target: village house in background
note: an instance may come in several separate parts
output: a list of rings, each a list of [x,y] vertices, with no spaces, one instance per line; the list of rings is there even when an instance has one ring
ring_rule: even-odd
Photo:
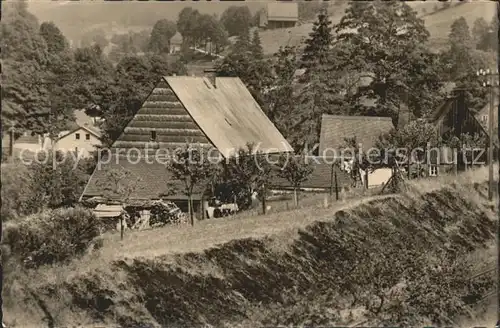
[[[181,50],[182,45],[183,41],[182,35],[177,31],[175,35],[170,39],[170,49],[169,47],[170,54],[175,54],[180,52]]]
[[[224,158],[228,158],[237,149],[246,147],[247,143],[257,143],[260,151],[271,153],[283,153],[294,152],[291,146],[268,118],[240,79],[231,77],[215,77],[209,74],[205,77],[183,76],[165,76],[157,85],[119,137],[113,144],[108,158],[104,156],[89,180],[80,199],[84,200],[104,196],[105,192],[100,182],[107,179],[107,172],[114,170],[128,170],[130,178],[138,183],[129,196],[130,201],[166,200],[175,202],[183,211],[187,212],[188,202],[187,196],[181,192],[171,193],[172,185],[183,189],[180,181],[174,181],[163,160],[157,160],[153,157],[146,160],[145,153],[154,154],[158,149],[171,151],[183,146],[187,143],[194,143],[214,149]],[[200,207],[203,197],[202,190],[196,189],[193,196],[194,206],[199,215],[206,204]],[[131,153],[127,159],[118,153],[124,154],[131,148],[140,149],[143,154],[133,158]],[[116,200],[121,200],[119,195],[115,195]]]
[[[482,109],[478,111],[476,115],[476,119],[480,122],[484,129],[487,130],[488,128],[490,104],[489,105],[489,101]],[[493,116],[494,122],[494,127],[498,126],[498,110],[495,110],[497,109],[499,104],[499,100],[498,93],[495,93],[494,96],[494,118]]]
[[[430,122],[436,126],[437,132],[440,136],[444,136],[451,134],[458,137],[462,134],[467,133],[471,134],[478,133],[487,135],[486,131],[481,123],[466,105],[465,94],[463,91],[456,91],[444,101],[442,105],[438,107],[430,117]]]
[[[89,117],[83,110],[74,110],[75,122],[71,123],[68,130],[62,131],[59,133],[54,145],[57,151],[66,152],[76,152],[79,156],[88,157],[93,156],[96,150],[102,145],[101,136],[101,132],[98,126],[99,119]],[[49,137],[45,136],[43,147],[46,151],[52,149],[52,144]]]
[[[65,134],[61,134],[56,141],[55,144],[56,151],[67,152],[76,152],[79,156],[88,157],[93,156],[98,147],[102,145],[101,138],[101,134],[98,130],[91,127],[81,126],[77,126],[76,128],[70,131],[65,131]],[[48,147],[45,149],[51,149],[50,140],[46,140],[45,145]]]
[[[271,2],[267,4],[266,10],[261,11],[260,18],[259,27],[266,29],[291,28],[296,26],[299,17],[298,12],[298,3],[294,2]]]
[[[87,157],[92,155],[101,144],[101,133],[98,125],[100,118],[92,118],[85,114],[84,110],[74,110],[75,121],[69,124],[68,129],[59,132],[55,143],[56,151],[69,152],[67,151],[77,152],[82,156]],[[10,155],[17,157],[22,154],[23,157],[35,154],[42,151],[47,151],[52,149],[52,142],[47,134],[42,135],[29,131],[18,132],[14,129],[14,133],[6,132],[2,134],[2,144],[3,154]]]
[[[3,133],[2,138],[2,144],[3,154],[12,155],[18,155],[22,152],[24,154],[33,154],[42,150],[43,148],[43,137],[30,131],[25,131],[18,134],[17,131],[11,134],[10,131]],[[11,142],[11,137],[13,139]]]
[[[472,136],[477,135],[483,137],[488,138],[487,126],[480,120],[485,119],[487,125],[489,104],[475,115],[470,110],[466,104],[464,91],[455,91],[446,99],[442,105],[438,107],[434,113],[430,116],[429,121],[436,127],[436,131],[441,138],[446,139],[454,136],[458,138],[464,134],[468,134]],[[453,169],[451,164],[444,164],[445,160],[451,163],[455,160],[450,157],[453,150],[442,148],[441,161],[438,163],[434,157],[430,159],[437,168],[433,171],[431,175],[438,175],[440,170],[444,173]],[[458,156],[456,162],[457,169],[462,170],[467,168],[467,164],[463,161],[462,156]],[[486,163],[486,151],[481,156],[480,160]],[[498,149],[498,142],[494,139],[495,148]],[[484,118],[484,112],[486,112],[486,118]]]

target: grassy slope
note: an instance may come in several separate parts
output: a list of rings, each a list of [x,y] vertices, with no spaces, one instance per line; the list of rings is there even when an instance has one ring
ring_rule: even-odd
[[[439,11],[433,14],[424,16],[425,24],[431,35],[431,44],[441,48],[446,41],[450,30],[451,23],[462,16],[466,19],[471,30],[476,19],[483,17],[489,22],[493,18],[493,14],[495,10],[495,2],[484,2],[471,2],[453,6],[445,10]]]
[[[332,208],[310,207],[296,211],[277,213],[266,216],[206,221],[194,227],[166,228],[150,231],[127,233],[123,244],[115,234],[107,236],[101,254],[95,254],[64,267],[41,269],[28,279],[16,272],[17,282],[6,281],[4,310],[7,322],[15,321],[15,326],[38,325],[46,315],[41,310],[40,304],[46,306],[56,326],[71,323],[87,324],[98,321],[109,326],[114,324],[127,325],[138,324],[191,326],[207,323],[215,324],[248,322],[261,323],[284,313],[299,316],[310,315],[312,311],[324,312],[327,299],[317,298],[308,301],[303,295],[329,275],[328,263],[318,250],[326,250],[340,230],[377,238],[376,234],[370,233],[374,228],[395,229],[398,234],[417,236],[418,243],[432,249],[442,247],[444,241],[459,242],[479,250],[493,240],[496,219],[491,206],[484,201],[484,190],[473,191],[472,185],[486,180],[486,169],[461,176],[422,181],[414,184],[411,192],[398,196],[371,197],[339,204]],[[314,309],[302,304],[298,309],[286,304],[289,297],[313,303]],[[26,286],[35,291],[36,298],[25,293]],[[438,221],[447,222],[445,227],[439,226]],[[284,304],[276,309],[272,306],[280,302]],[[296,312],[308,309],[306,314]],[[339,324],[348,324],[345,318]],[[347,224],[338,223],[339,218]],[[456,179],[458,184],[450,185]]]

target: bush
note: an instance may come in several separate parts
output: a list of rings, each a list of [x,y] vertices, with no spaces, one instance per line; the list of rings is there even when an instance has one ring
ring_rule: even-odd
[[[37,267],[41,265],[67,262],[85,253],[94,240],[99,234],[99,221],[91,210],[80,207],[75,208],[71,208],[51,210],[36,214],[19,221],[6,225],[3,238],[5,244],[9,246],[12,257],[23,263],[27,267]]]
[[[2,205],[1,209],[2,221],[6,221],[37,213],[45,208],[56,208],[64,206],[74,206],[77,202],[95,166],[95,160],[91,158],[89,159],[80,159],[77,164],[69,155],[64,161],[59,153],[58,158],[59,163],[56,170],[53,170],[50,158],[44,163],[34,163],[30,165],[18,164],[3,164],[1,176],[2,180],[1,196],[2,198]]]
[[[30,192],[32,187],[30,174],[31,173],[28,167],[24,165],[14,165],[7,164],[2,165],[1,174],[1,197],[2,201],[1,212],[2,221],[6,221],[30,214],[30,210],[28,207],[27,201],[30,196]]]
[[[40,206],[46,206],[50,208],[56,208],[64,206],[74,206],[77,202],[89,178],[88,170],[90,170],[89,163],[81,161],[75,162],[71,155],[58,153],[57,158],[58,163],[55,171],[52,165],[51,155],[42,163],[33,163],[30,167],[33,173],[33,196],[31,200],[32,206],[40,211]],[[35,209],[34,213],[38,212]]]

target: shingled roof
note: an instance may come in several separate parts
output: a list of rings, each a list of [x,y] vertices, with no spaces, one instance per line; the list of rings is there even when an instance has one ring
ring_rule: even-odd
[[[351,177],[344,171],[341,171],[339,167],[333,164],[333,158],[319,157],[310,157],[307,162],[311,164],[313,171],[307,180],[301,184],[301,188],[322,189],[327,189],[331,188],[332,182],[332,168],[337,175],[337,182],[339,187],[349,186],[352,181]],[[276,176],[274,176],[271,183],[271,188],[280,189],[289,189],[293,187],[286,179]]]
[[[108,177],[108,172],[114,170],[130,172],[129,181],[123,181],[123,183],[128,183],[135,186],[129,196],[130,200],[170,199],[175,200],[187,199],[185,195],[178,193],[182,190],[183,186],[181,181],[173,179],[171,174],[166,167],[166,161],[159,158],[148,158],[144,156],[137,157],[121,155],[113,151],[109,156],[102,157],[101,164],[96,167],[82,195],[82,199],[86,199],[99,196],[120,199],[120,195],[113,195],[103,189]],[[201,191],[198,187],[194,192],[193,199],[199,199],[201,195]],[[178,192],[172,195],[172,191]]]
[[[326,149],[332,149],[339,150],[341,146],[345,143],[345,138],[349,138],[356,137],[358,144],[361,144],[364,151],[374,147],[379,136],[390,131],[394,126],[390,117],[347,116],[337,116],[324,114],[322,118],[320,138],[319,154],[326,154]]]
[[[216,78],[215,87],[207,77],[198,77],[174,76],[176,77],[164,77],[158,84],[112,146],[111,151],[114,156],[111,161],[103,160],[91,177],[82,195],[82,199],[102,195],[102,191],[98,181],[104,179],[108,168],[125,169],[143,180],[143,188],[138,188],[130,198],[144,199],[157,198],[168,191],[167,183],[175,183],[164,164],[158,162],[149,164],[142,154],[134,165],[126,158],[115,155],[123,154],[132,149],[137,153],[145,154],[165,150],[169,153],[188,143],[194,143],[217,150],[223,157],[228,158],[240,148],[246,147],[247,143],[253,143],[257,145],[255,150],[271,153],[292,152],[292,148],[273,124],[267,117],[239,78]],[[121,165],[115,165],[117,157]],[[176,199],[183,196],[178,195]]]

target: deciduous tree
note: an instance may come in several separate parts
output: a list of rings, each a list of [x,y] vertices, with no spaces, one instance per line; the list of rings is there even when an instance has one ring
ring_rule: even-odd
[[[224,11],[221,16],[220,20],[223,25],[230,36],[242,35],[248,33],[251,26],[252,20],[252,16],[250,11],[247,6],[231,6]]]
[[[170,41],[177,31],[176,24],[166,19],[163,19],[156,22],[152,30],[149,42],[148,48],[151,52],[159,54],[165,54],[169,53],[170,49]]]
[[[375,108],[371,109],[365,109],[370,115],[395,116],[399,103],[403,100],[399,87],[402,83],[411,91],[408,99],[410,108],[418,117],[430,111],[440,102],[441,98],[435,91],[441,78],[437,60],[433,54],[423,46],[429,38],[429,33],[426,29],[423,20],[417,17],[417,13],[404,2],[371,1],[373,2],[351,2],[339,24],[334,27],[338,35],[336,43],[344,43],[348,44],[349,55],[339,58],[344,63],[350,65],[352,70],[362,73],[370,73],[372,81],[366,88],[360,89],[356,96],[357,100],[366,97],[376,100]]]
[[[196,43],[196,37],[195,32],[198,25],[198,20],[201,15],[198,11],[190,7],[184,7],[179,14],[177,22],[177,29],[183,37],[183,46],[194,46]]]
[[[376,142],[376,146],[379,150],[377,154],[372,154],[372,160],[376,162],[378,167],[392,167],[396,161],[400,162],[403,161],[407,163],[408,174],[410,174],[412,161],[417,161],[417,163],[422,163],[426,162],[427,157],[431,148],[437,147],[442,145],[442,140],[433,124],[429,123],[424,119],[418,119],[410,122],[400,129],[393,129],[388,133],[380,136]]]
[[[175,186],[172,187],[172,192],[182,192],[188,197],[189,207],[189,216],[191,221],[191,225],[194,225],[193,195],[196,189],[200,189],[203,194],[209,183],[217,173],[218,163],[213,163],[208,157],[210,152],[198,145],[187,144],[183,148],[176,151],[168,163],[167,168],[175,180],[181,181],[182,185],[181,190],[175,190]]]
[[[0,35],[2,39],[2,73],[3,77],[2,92],[2,127],[16,125],[19,129],[27,128],[28,122],[22,117],[34,113],[47,107],[48,90],[45,89],[45,67],[48,62],[48,50],[44,38],[40,35],[38,21],[33,15],[29,13],[25,2],[4,4],[3,8]]]
[[[286,154],[280,156],[279,165],[280,169],[277,174],[281,177],[285,179],[290,183],[293,188],[294,192],[294,200],[295,206],[298,206],[298,197],[297,193],[301,186],[303,182],[307,181],[309,177],[312,173],[313,169],[310,163],[305,160],[305,156],[295,156],[291,154]]]
[[[223,162],[223,170],[220,181],[222,186],[227,190],[230,190],[236,198],[240,209],[246,209],[250,207],[252,203],[252,192],[257,191],[264,203],[266,195],[266,185],[271,177],[272,171],[271,165],[269,159],[260,151],[256,145],[249,143],[246,148],[240,148],[235,155]]]

